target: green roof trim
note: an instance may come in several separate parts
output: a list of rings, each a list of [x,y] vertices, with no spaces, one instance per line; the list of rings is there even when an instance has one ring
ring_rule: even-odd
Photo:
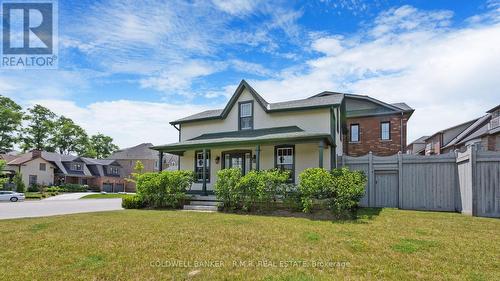
[[[217,138],[211,139],[203,139],[189,140],[181,142],[151,147],[151,149],[176,154],[180,154],[184,151],[190,149],[215,148],[230,147],[247,145],[270,144],[289,144],[326,140],[328,144],[333,144],[333,139],[329,133],[313,133],[301,131],[297,132],[273,133],[252,137],[242,136]]]
[[[210,139],[227,138],[258,137],[267,135],[284,133],[303,132],[303,130],[296,126],[289,126],[285,127],[276,127],[259,129],[249,130],[243,130],[235,131],[223,132],[204,134],[194,138],[188,140],[203,140]]]

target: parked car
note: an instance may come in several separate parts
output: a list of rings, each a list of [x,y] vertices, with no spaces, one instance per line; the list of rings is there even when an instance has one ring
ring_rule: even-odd
[[[0,191],[0,201],[10,201],[12,202],[23,201],[25,200],[25,196],[24,193],[19,193],[12,191]]]

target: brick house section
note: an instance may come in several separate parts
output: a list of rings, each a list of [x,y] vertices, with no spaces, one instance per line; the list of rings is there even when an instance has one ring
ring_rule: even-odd
[[[407,135],[407,123],[410,116],[406,114],[404,115],[395,115],[373,116],[347,118],[346,122],[347,128],[347,133],[344,139],[344,153],[350,156],[362,156],[367,154],[371,151],[374,155],[383,156],[389,156],[405,150]],[[390,122],[390,140],[381,140],[381,122]],[[354,143],[350,141],[350,132],[351,124],[359,124],[359,142]]]

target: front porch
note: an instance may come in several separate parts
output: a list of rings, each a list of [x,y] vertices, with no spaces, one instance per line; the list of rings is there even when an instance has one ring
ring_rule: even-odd
[[[290,183],[298,183],[299,174],[307,168],[318,167],[329,169],[336,167],[336,159],[335,146],[330,135],[301,132],[295,132],[291,134],[275,134],[244,138],[213,138],[204,139],[203,134],[200,138],[153,148],[159,151],[161,159],[164,152],[179,155],[179,169],[195,171],[196,181],[192,186],[190,193],[207,195],[213,193],[214,185],[217,180],[217,172],[222,169],[229,168],[241,168],[243,175],[251,170],[261,170],[276,169],[291,171]]]

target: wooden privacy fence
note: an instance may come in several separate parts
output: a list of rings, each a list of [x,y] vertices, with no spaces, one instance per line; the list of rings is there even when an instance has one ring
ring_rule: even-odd
[[[342,156],[342,164],[354,170],[361,170],[369,177],[365,195],[360,202],[362,206],[375,207],[394,207],[402,209],[442,211],[456,211],[477,216],[500,217],[500,152],[477,151],[475,147],[471,146],[464,152],[430,156],[423,156],[400,154],[384,157],[375,156],[370,153],[361,157]]]

